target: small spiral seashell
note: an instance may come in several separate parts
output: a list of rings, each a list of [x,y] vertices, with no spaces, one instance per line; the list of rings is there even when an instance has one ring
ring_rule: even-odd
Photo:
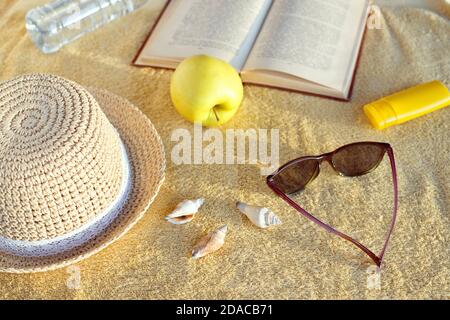
[[[175,210],[165,217],[167,221],[173,224],[184,224],[189,222],[193,220],[194,216],[198,211],[201,206],[205,203],[203,198],[193,200],[185,200],[180,203],[176,206]]]
[[[219,228],[211,232],[202,238],[194,247],[192,251],[192,259],[198,259],[218,250],[223,246],[227,232],[227,225],[224,225]]]
[[[242,202],[236,202],[236,206],[241,212],[247,216],[252,223],[261,228],[267,228],[270,226],[278,225],[282,223],[278,216],[266,207],[253,206]]]

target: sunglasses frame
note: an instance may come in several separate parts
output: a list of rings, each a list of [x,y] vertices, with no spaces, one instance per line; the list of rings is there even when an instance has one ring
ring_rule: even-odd
[[[267,185],[280,197],[300,213],[310,220],[332,233],[352,243],[368,255],[380,269],[390,239],[393,231],[397,216],[398,204],[398,188],[397,173],[394,154],[391,145],[387,143],[366,141],[368,142],[357,142],[345,145],[331,152],[316,156],[306,156],[295,159],[288,162],[266,178]],[[278,174],[290,166],[306,160],[318,160],[317,170],[302,188],[288,194],[293,194],[302,190],[320,174],[320,164],[324,161],[329,162],[332,167],[339,175],[348,177],[361,176],[371,172],[377,168],[387,152],[390,162],[392,175],[394,198],[394,204],[393,213],[390,224],[383,247],[379,254],[377,255],[365,246],[353,238],[341,232],[330,225],[323,222],[301,207],[276,185],[273,179]],[[351,146],[360,144],[369,145],[375,145],[384,148],[384,152],[380,157],[378,163],[368,170],[360,174],[354,175],[346,175],[337,170],[332,160],[333,156],[342,149]]]

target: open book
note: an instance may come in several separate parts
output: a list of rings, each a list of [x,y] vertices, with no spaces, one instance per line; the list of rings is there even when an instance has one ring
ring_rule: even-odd
[[[170,0],[132,64],[139,66],[151,66],[167,68],[175,68],[184,58],[199,54],[205,54],[217,57],[229,63],[240,72],[243,82],[299,91],[343,99],[349,99],[353,79],[369,10],[369,0],[181,0]]]

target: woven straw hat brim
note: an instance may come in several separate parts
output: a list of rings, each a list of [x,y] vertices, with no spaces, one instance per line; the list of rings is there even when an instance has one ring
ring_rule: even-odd
[[[67,266],[80,261],[93,255],[106,247],[122,236],[135,224],[141,219],[148,209],[156,196],[164,180],[165,160],[164,147],[160,137],[149,119],[135,106],[128,101],[105,90],[88,88],[89,92],[93,95],[112,124],[118,131],[127,149],[132,175],[133,182],[129,197],[122,211],[110,225],[99,234],[83,245],[55,255],[43,257],[27,257],[17,256],[0,252],[0,272],[23,273],[48,271]]]

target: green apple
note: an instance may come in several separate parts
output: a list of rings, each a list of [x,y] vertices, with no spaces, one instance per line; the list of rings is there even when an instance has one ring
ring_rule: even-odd
[[[227,63],[219,59],[204,55],[197,55],[186,59],[179,64],[172,76],[171,81],[170,92],[172,101],[176,109],[183,117],[192,122],[200,123],[205,126],[216,126],[224,123],[231,119],[237,111],[243,99],[243,86],[239,75],[235,69]]]

